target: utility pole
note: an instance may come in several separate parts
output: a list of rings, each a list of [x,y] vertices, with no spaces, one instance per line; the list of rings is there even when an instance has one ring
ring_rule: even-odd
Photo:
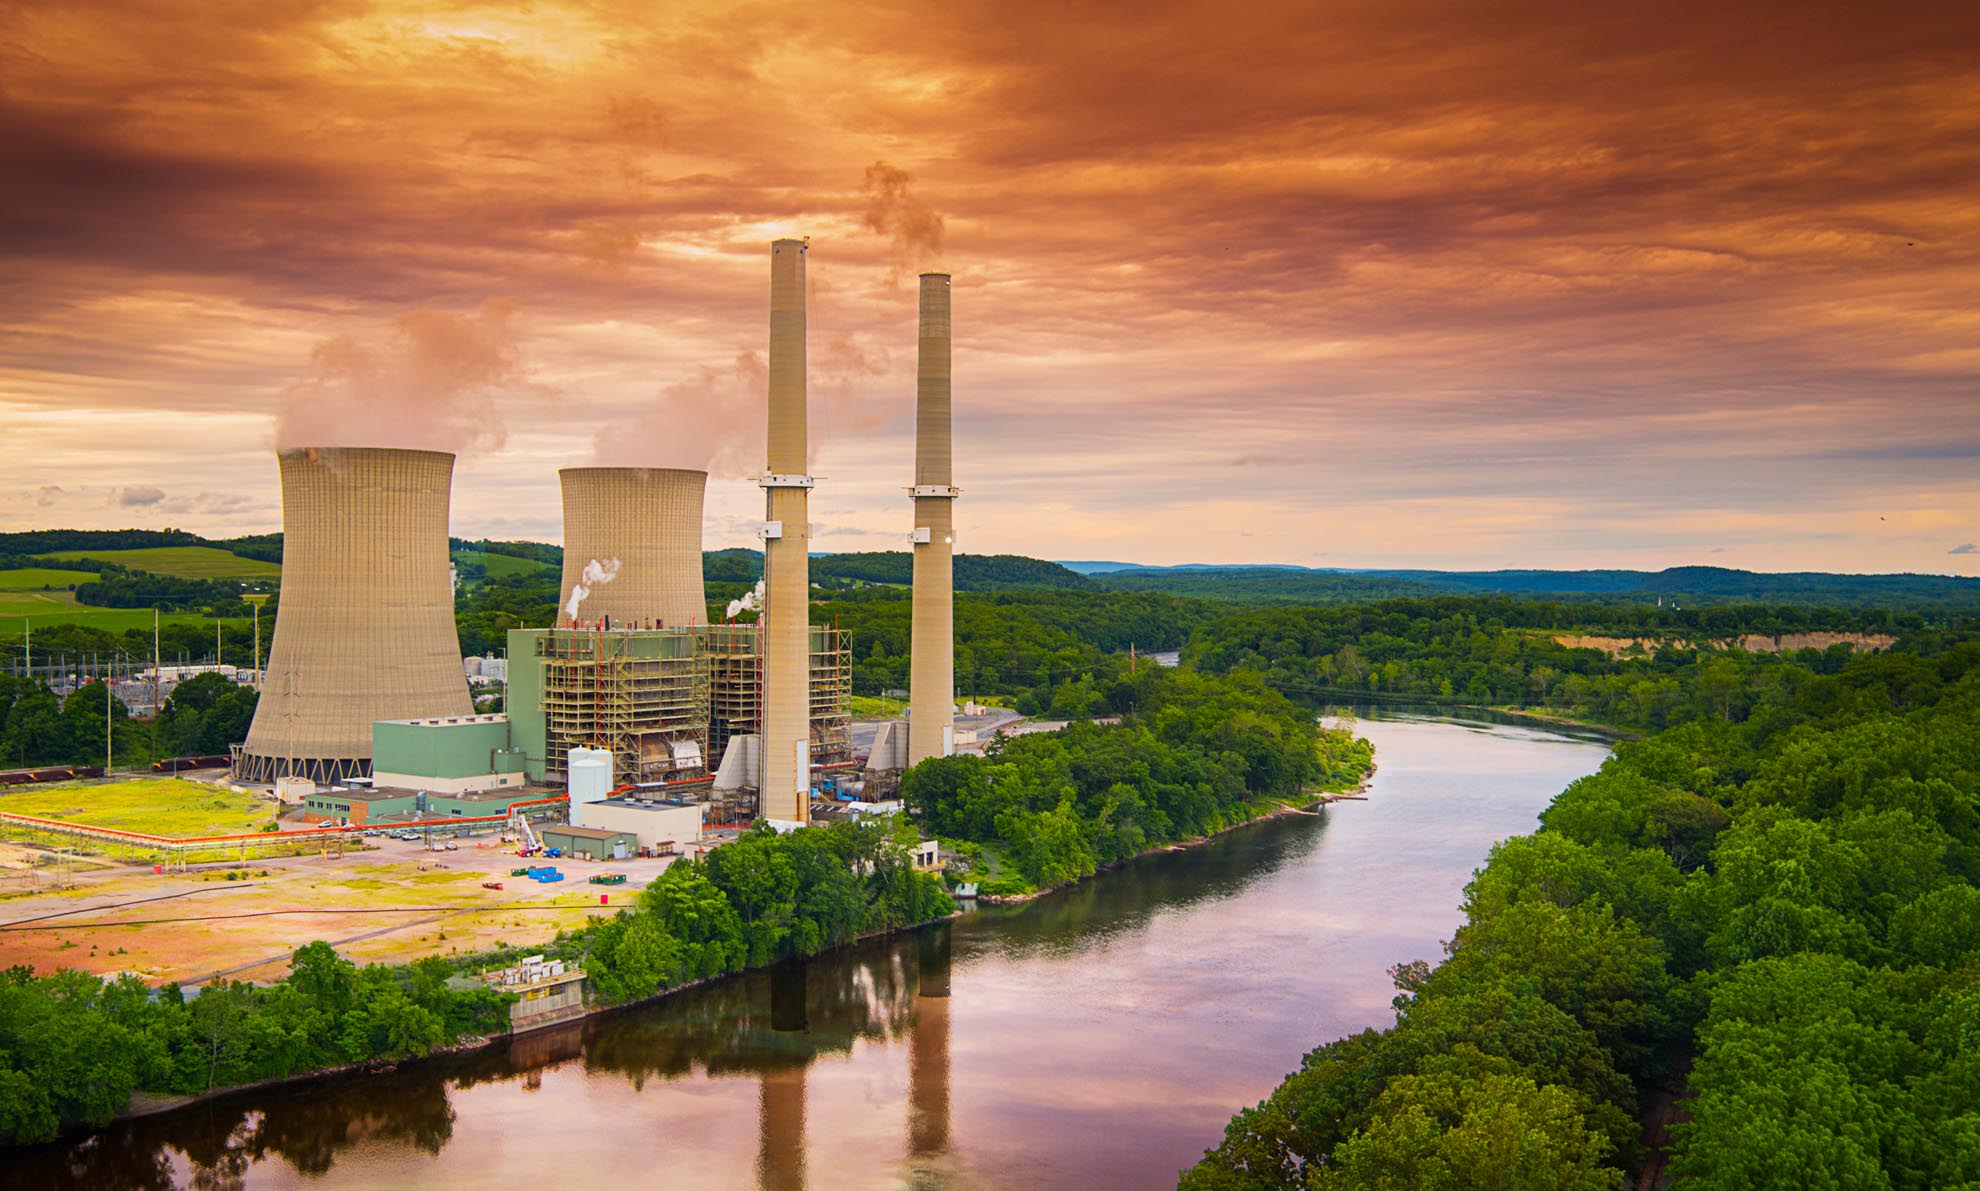
[[[105,777],[110,776],[113,766],[113,733],[112,704],[115,698],[113,688],[107,676],[103,680],[106,693],[106,752]]]

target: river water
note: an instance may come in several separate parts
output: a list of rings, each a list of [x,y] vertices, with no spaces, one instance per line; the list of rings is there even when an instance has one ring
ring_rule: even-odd
[[[1436,957],[1460,918],[1461,889],[1495,840],[1526,831],[1555,792],[1601,764],[1607,744],[1542,729],[1389,716],[1361,721],[1381,766],[1366,800],[1241,829],[1202,847],[1147,858],[1052,897],[966,916],[947,929],[867,944],[772,972],[747,974],[664,1001],[385,1074],[346,1077],[233,1097],[115,1126],[89,1138],[7,1156],[13,1186],[453,1188],[516,1187],[1103,1189],[1166,1187],[1218,1137],[1231,1112],[1264,1096],[1312,1045],[1391,1020],[1389,965]]]

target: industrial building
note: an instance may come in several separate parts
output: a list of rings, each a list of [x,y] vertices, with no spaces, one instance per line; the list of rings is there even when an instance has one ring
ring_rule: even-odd
[[[756,624],[722,624],[668,629],[618,628],[512,630],[509,634],[508,739],[521,756],[526,780],[560,787],[570,779],[566,761],[572,749],[594,747],[611,753],[613,787],[707,785],[734,741],[761,739],[765,692],[763,630]],[[807,655],[808,715],[807,749],[814,767],[835,766],[851,760],[851,658],[847,635],[829,626],[810,626]],[[720,808],[737,815],[760,809],[751,804]]]
[[[379,788],[396,787],[450,794],[519,787],[526,783],[523,753],[511,745],[507,716],[497,714],[408,720],[381,721],[373,725],[373,784]]]
[[[371,773],[373,726],[376,721],[473,715],[455,624],[448,541],[450,492],[454,455],[442,452],[374,448],[332,447],[280,450],[284,540],[281,598],[260,698],[245,744],[236,748],[233,769],[236,779],[270,785],[283,776],[301,776],[325,785]]]
[[[585,858],[598,861],[627,859],[637,853],[638,843],[633,833],[582,826],[564,825],[544,828],[538,833],[545,847],[557,849],[567,856]]]

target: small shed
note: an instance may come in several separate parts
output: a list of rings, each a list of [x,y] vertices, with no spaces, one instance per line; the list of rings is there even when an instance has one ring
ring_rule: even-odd
[[[545,847],[560,848],[566,855],[587,857],[594,860],[625,859],[633,855],[638,846],[636,838],[631,832],[595,828],[560,825],[540,829],[539,834]]]

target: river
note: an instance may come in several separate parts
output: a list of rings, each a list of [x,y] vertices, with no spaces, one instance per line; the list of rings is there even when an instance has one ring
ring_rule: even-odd
[[[1607,744],[1546,729],[1389,715],[1361,721],[1380,765],[1367,799],[1241,829],[1200,848],[1145,858],[1054,897],[970,915],[939,931],[874,942],[770,973],[751,973],[649,1005],[382,1074],[345,1077],[236,1096],[114,1126],[88,1138],[7,1155],[19,1187],[443,1188],[528,1187],[1097,1189],[1166,1187],[1218,1137],[1232,1111],[1261,1099],[1316,1043],[1391,1021],[1389,965],[1436,957],[1460,918],[1461,889],[1495,840],[1527,831],[1555,792],[1602,763]]]

